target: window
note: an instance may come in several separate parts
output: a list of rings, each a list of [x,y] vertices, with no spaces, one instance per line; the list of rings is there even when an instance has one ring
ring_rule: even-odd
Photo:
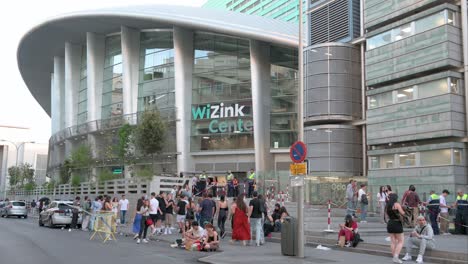
[[[382,46],[387,44],[401,40],[411,36],[446,24],[455,25],[455,15],[453,11],[449,10],[444,10],[439,12],[398,27],[392,29],[374,36],[367,39],[367,50],[371,50]]]
[[[461,152],[463,152],[459,149],[454,149],[453,152],[453,163],[456,165],[462,165],[462,157]]]
[[[370,162],[372,170],[373,169],[385,169],[394,168],[394,156],[392,153],[391,155],[387,155],[375,156],[370,157],[371,162]]]
[[[452,150],[450,149],[439,149],[441,150],[423,151],[420,154],[420,162],[422,166],[447,165],[451,165],[451,154]]]
[[[451,77],[450,78],[446,78],[428,82],[399,89],[395,91],[391,91],[379,94],[368,96],[368,108],[370,109],[390,105],[394,103],[399,103],[411,100],[420,99],[435,96],[446,94],[450,92],[458,94],[460,93],[459,84],[459,79]],[[450,89],[448,88],[450,83]]]
[[[415,89],[412,87],[408,87],[410,88],[405,88],[397,90],[396,93],[396,102],[402,102],[414,99],[414,95]]]
[[[402,154],[398,154],[400,167],[403,167],[416,166],[416,153],[406,153]]]

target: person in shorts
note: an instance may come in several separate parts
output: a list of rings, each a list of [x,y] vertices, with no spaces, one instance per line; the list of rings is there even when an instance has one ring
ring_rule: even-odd
[[[163,233],[161,230],[161,228],[164,224],[165,220],[166,208],[167,202],[166,197],[166,193],[163,191],[161,191],[159,195],[156,199],[158,200],[159,204],[159,209],[157,216],[157,228],[159,228],[160,232],[160,234],[164,234]]]
[[[159,224],[159,226],[157,225],[158,219],[158,213],[162,211],[161,210],[159,206],[159,201],[160,200],[156,199],[156,195],[153,191],[151,194],[150,205],[149,216],[153,223],[153,230],[151,234],[152,235],[154,235],[156,232],[161,233],[161,229]]]
[[[184,224],[186,217],[186,211],[188,203],[187,198],[186,196],[182,194],[176,206],[176,213],[177,211],[176,218],[176,222],[178,223],[179,229],[180,227],[179,233],[183,234],[184,228]]]

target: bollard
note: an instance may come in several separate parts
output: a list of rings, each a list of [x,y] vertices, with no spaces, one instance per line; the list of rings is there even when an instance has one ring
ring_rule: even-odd
[[[328,200],[328,228],[325,230],[323,231],[328,232],[334,232],[331,228],[331,200]]]

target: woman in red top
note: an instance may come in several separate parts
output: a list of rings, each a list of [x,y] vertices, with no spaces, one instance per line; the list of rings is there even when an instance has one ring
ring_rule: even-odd
[[[234,212],[233,217],[233,225],[232,238],[231,242],[236,241],[242,241],[243,245],[246,246],[248,241],[251,239],[250,228],[249,220],[247,216],[247,207],[245,203],[243,197],[242,193],[237,199],[235,203],[231,207],[231,211]]]
[[[341,236],[345,236],[345,240],[346,242],[345,246],[349,248],[352,244],[354,237],[354,233],[356,233],[358,228],[357,222],[353,221],[353,219],[351,215],[346,215],[344,224],[340,224],[340,231],[338,236],[338,240]]]

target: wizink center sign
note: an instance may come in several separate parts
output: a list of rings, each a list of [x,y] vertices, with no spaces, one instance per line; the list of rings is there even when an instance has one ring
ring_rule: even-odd
[[[244,109],[246,106],[237,103],[233,105],[229,106],[225,106],[223,102],[219,104],[215,105],[208,104],[203,106],[192,106],[192,112],[193,120],[201,120],[206,119],[211,121],[209,124],[209,133],[224,133],[229,132],[234,133],[247,132],[251,132],[253,129],[253,123],[250,116],[245,116]],[[237,119],[221,120],[228,118],[235,118]]]

